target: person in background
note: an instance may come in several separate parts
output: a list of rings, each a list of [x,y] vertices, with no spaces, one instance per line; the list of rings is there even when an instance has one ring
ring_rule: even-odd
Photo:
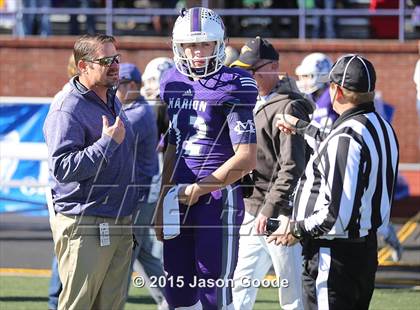
[[[39,34],[44,37],[49,36],[51,33],[50,19],[50,15],[46,14],[29,14],[24,14],[22,18],[23,26],[23,36],[30,35],[34,35]],[[24,9],[34,9],[39,8],[37,9],[50,8],[51,6],[51,0],[22,0],[22,4]]]
[[[71,8],[78,8],[85,9],[94,8],[98,7],[98,0],[66,0],[66,7]],[[86,26],[84,32],[92,35],[96,33],[96,19],[95,15],[86,14],[86,20],[85,24]],[[81,31],[80,27],[80,23],[79,23],[77,14],[71,14],[70,17],[70,35],[79,35]]]
[[[399,25],[398,16],[370,16],[370,23],[371,39],[397,39],[398,37]],[[375,11],[378,9],[398,9],[400,4],[400,0],[370,0],[370,5],[369,7],[371,11]]]
[[[152,24],[156,35],[166,35],[170,30],[173,26],[174,20],[173,16],[168,16],[154,15],[156,16],[152,16]],[[173,9],[176,7],[178,0],[149,0],[151,7],[157,8],[168,9]]]
[[[335,17],[331,15],[323,15],[313,15],[314,24],[312,32],[312,38],[316,39],[319,38],[333,39],[336,38],[335,24]],[[314,0],[314,8],[319,9],[335,9],[336,5],[336,0]],[[323,23],[320,22],[323,21]],[[322,35],[323,32],[323,37]]]
[[[122,103],[122,107],[134,131],[135,137],[135,145],[134,149],[135,157],[135,173],[137,181],[136,183],[139,187],[139,196],[136,209],[133,215],[133,230],[137,243],[133,251],[131,266],[138,260],[140,264],[139,268],[140,274],[143,277],[151,295],[157,304],[160,310],[169,309],[163,292],[163,288],[159,289],[150,286],[151,281],[149,277],[155,277],[158,279],[164,276],[161,257],[161,248],[155,236],[151,225],[156,204],[148,202],[151,184],[153,176],[158,173],[157,140],[157,129],[154,112],[141,95],[140,90],[142,84],[141,75],[136,65],[129,63],[123,63],[120,65],[119,78],[119,84],[117,92],[117,96]],[[131,279],[131,271],[128,278]]]
[[[309,99],[314,102],[316,107],[313,116],[313,121],[320,125],[326,131],[330,130],[334,122],[338,118],[338,114],[333,109],[329,92],[328,84],[323,81],[328,75],[332,65],[331,59],[326,55],[322,53],[311,53],[304,58],[301,63],[296,69],[295,72],[298,78],[297,85],[300,91]]]
[[[159,173],[153,176],[152,183],[150,190],[148,202],[151,203],[157,203],[159,193],[161,184],[161,180],[163,161],[163,155],[166,149],[168,140],[169,117],[167,111],[167,105],[160,100],[160,83],[165,73],[175,65],[172,59],[167,57],[158,57],[151,60],[146,66],[142,77],[143,85],[141,89],[141,93],[149,104],[153,108],[156,119],[158,144],[157,149],[159,161]],[[161,248],[161,243],[158,244]]]
[[[142,79],[143,81],[143,85],[141,89],[141,93],[147,101],[152,107],[155,113],[157,124],[157,132],[159,144],[158,145],[158,151],[163,153],[166,148],[167,142],[167,131],[169,127],[169,119],[167,111],[167,105],[160,100],[160,83],[165,73],[175,65],[172,59],[167,57],[158,57],[153,59],[146,65]]]
[[[420,0],[411,0],[412,4],[414,7],[413,12],[411,18],[412,25],[417,35],[418,35],[419,31],[420,23]]]

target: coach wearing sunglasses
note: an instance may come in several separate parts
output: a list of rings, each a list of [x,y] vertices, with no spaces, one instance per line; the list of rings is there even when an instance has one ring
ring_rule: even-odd
[[[55,215],[51,216],[51,225],[58,263],[59,273],[63,288],[59,298],[58,309],[123,309],[132,249],[131,215],[137,195],[134,185],[133,162],[134,134],[115,94],[119,79],[119,67],[120,57],[114,45],[114,37],[103,35],[90,36],[86,35],[77,40],[74,46],[74,56],[78,74],[52,103],[44,125],[44,136],[47,144],[49,156],[49,168],[54,210]]]

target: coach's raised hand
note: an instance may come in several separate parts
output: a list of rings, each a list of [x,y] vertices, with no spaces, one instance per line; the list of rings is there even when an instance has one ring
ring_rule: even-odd
[[[125,137],[125,133],[126,133],[124,124],[118,115],[115,122],[112,126],[109,126],[109,123],[107,117],[103,115],[102,117],[103,121],[102,135],[103,134],[110,136],[116,143],[121,144],[123,141]]]

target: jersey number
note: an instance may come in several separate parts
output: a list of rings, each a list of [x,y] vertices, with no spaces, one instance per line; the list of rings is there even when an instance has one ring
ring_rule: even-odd
[[[201,145],[197,143],[198,140],[206,138],[207,128],[205,121],[202,117],[198,116],[189,116],[189,125],[195,129],[195,134],[189,137],[182,143],[182,147],[186,155],[195,156],[200,156]],[[175,131],[177,143],[177,150],[179,145],[180,140],[180,131],[177,126],[178,120],[178,116],[179,115],[175,114],[172,121],[172,126]]]

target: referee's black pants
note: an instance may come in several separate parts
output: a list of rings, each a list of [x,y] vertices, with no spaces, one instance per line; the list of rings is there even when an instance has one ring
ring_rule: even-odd
[[[374,287],[375,275],[377,268],[377,245],[376,232],[366,237],[355,242],[332,240],[316,240],[312,239],[303,241],[303,249],[304,261],[302,281],[303,281],[303,301],[305,310],[345,310],[349,309],[356,310],[367,310],[373,293]]]

